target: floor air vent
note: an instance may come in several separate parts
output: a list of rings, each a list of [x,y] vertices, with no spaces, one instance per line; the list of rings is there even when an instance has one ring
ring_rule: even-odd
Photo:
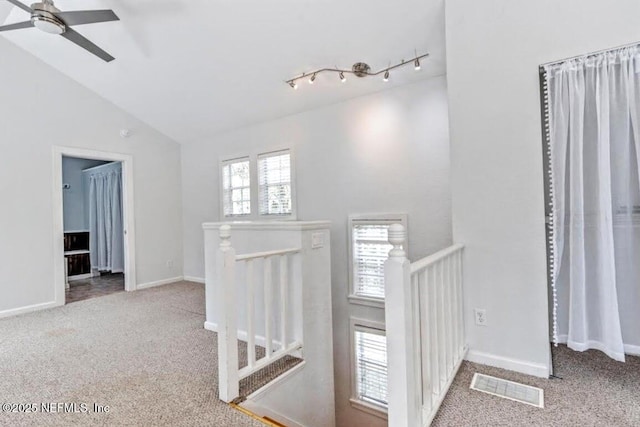
[[[478,373],[475,373],[470,386],[471,389],[507,399],[538,407],[544,408],[544,393],[542,389]]]

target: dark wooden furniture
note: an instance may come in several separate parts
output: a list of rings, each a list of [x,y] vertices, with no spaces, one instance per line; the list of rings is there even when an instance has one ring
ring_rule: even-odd
[[[81,231],[83,232],[64,232],[64,244],[65,258],[67,262],[67,276],[70,277],[89,274],[91,273],[91,268],[89,246],[89,232]]]

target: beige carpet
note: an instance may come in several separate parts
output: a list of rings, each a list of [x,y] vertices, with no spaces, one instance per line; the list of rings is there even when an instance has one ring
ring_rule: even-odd
[[[0,426],[59,426],[82,425],[149,426],[261,426],[261,424],[217,400],[217,367],[215,334],[203,329],[204,315],[204,286],[199,284],[183,282],[131,293],[121,293],[71,304],[63,307],[0,320],[0,404],[7,403],[37,405],[38,413],[0,413]],[[76,403],[79,411],[82,403],[87,405],[87,413],[41,413],[42,402],[55,403]],[[93,413],[93,403],[109,406],[109,413]]]
[[[121,293],[71,304],[64,307],[0,320],[0,403],[34,404],[39,413],[0,413],[0,426],[62,426],[85,425],[138,426],[261,426],[261,424],[217,400],[217,382],[216,335],[202,328],[204,317],[204,286],[184,282],[132,293]],[[609,427],[640,426],[640,358],[632,357],[624,364],[612,361],[597,350],[579,354],[561,346],[555,352],[556,372],[563,380],[540,379],[470,363],[464,363],[433,425],[438,426],[604,426]],[[469,390],[472,375],[476,371],[543,388],[545,392],[545,409],[540,409]],[[87,413],[40,413],[41,403],[56,404],[87,404]],[[245,393],[260,386],[265,377],[258,375],[243,384]],[[109,413],[93,413],[93,403],[109,406]],[[272,371],[288,367],[274,366]],[[242,345],[239,353],[247,354]]]
[[[628,357],[626,363],[615,362],[599,351],[591,351],[580,353],[572,351],[565,346],[561,346],[554,350],[556,373],[562,380],[541,379],[471,363],[464,362],[433,424],[434,427],[451,426],[461,427],[470,426],[542,426],[611,427],[640,426],[640,357]],[[541,409],[471,390],[469,387],[474,371],[542,388],[545,394],[545,408]]]

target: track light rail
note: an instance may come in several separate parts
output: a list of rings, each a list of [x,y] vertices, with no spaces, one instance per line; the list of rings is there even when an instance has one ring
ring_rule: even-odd
[[[329,72],[338,73],[339,77],[342,82],[346,82],[345,74],[352,74],[360,77],[377,76],[384,73],[384,81],[388,80],[390,71],[408,64],[413,63],[416,70],[420,70],[420,60],[429,56],[429,52],[421,55],[417,55],[409,60],[403,60],[395,65],[391,65],[378,71],[372,72],[367,64],[363,63],[356,63],[351,69],[331,68],[327,67],[308,72],[303,72],[303,73],[285,81],[288,85],[297,90],[297,81],[302,79],[309,78],[309,83],[313,84],[318,74]]]

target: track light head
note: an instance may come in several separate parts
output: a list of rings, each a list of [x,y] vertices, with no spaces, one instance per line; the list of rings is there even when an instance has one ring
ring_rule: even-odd
[[[384,75],[383,80],[384,82],[388,82],[390,73],[389,74],[389,70],[386,70]]]
[[[289,83],[290,87],[294,89],[295,90],[297,90],[298,86],[296,82],[296,81],[291,80],[293,81],[289,81]]]
[[[316,78],[316,74],[315,73],[310,77],[309,82],[309,84],[314,84],[314,82]]]
[[[421,65],[419,60],[417,57],[414,62],[414,67],[416,71],[420,70],[421,69]]]
[[[339,77],[342,83],[346,82],[346,78],[343,72],[341,72],[343,71],[339,72]]]

